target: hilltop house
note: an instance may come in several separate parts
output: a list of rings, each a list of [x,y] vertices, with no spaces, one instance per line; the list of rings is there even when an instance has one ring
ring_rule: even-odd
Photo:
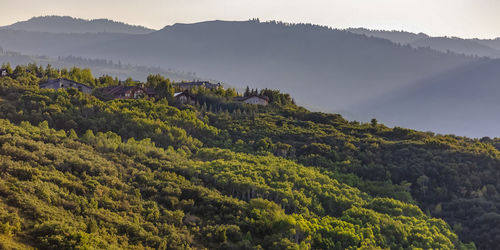
[[[177,87],[182,90],[190,90],[195,87],[205,88],[210,89],[217,89],[222,87],[222,85],[220,83],[214,84],[207,81],[195,81],[193,82],[186,82],[176,83],[172,84],[176,87]]]
[[[254,96],[241,97],[237,97],[233,99],[236,101],[243,102],[249,104],[262,105],[264,106],[269,104],[269,98],[266,96],[262,96],[252,95]]]
[[[0,77],[3,77],[8,76],[8,72],[7,69],[0,69]]]
[[[84,84],[80,83],[64,78],[60,78],[58,79],[54,79],[46,81],[48,82],[42,83],[38,86],[41,88],[59,89],[64,88],[62,89],[74,88],[85,93],[91,93],[92,89],[92,88]]]
[[[97,89],[98,92],[99,90],[102,94],[107,95],[113,98],[114,99],[138,99],[146,97],[155,97],[156,93],[153,89],[149,89],[142,86],[109,86],[111,87],[106,87]]]
[[[174,94],[174,96],[175,100],[179,102],[179,103],[186,104],[194,105],[196,102],[196,101],[195,97],[188,93],[188,91],[184,91],[182,92],[178,92]]]

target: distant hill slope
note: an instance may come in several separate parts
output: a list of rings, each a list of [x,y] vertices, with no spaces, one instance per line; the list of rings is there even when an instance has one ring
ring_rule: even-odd
[[[409,44],[420,39],[429,38],[429,36],[423,33],[419,33],[417,34],[409,32],[403,31],[393,31],[377,30],[373,30],[362,28],[349,28],[345,30],[357,34],[361,34],[374,37],[383,38],[392,41],[396,43],[405,44]]]
[[[500,50],[500,38],[495,38],[497,39],[471,39],[477,42],[486,46],[488,46],[497,50]]]
[[[82,46],[89,46],[96,43],[106,41],[112,41],[125,38],[134,35],[119,33],[88,33],[74,34],[41,32],[14,30],[7,29],[3,30],[0,29],[0,45],[4,50],[20,52],[26,54],[49,55],[56,56],[73,54],[70,51]]]
[[[444,52],[450,51],[467,55],[472,55],[496,58],[500,58],[500,50],[490,47],[479,41],[458,38],[438,37],[427,37],[414,41],[409,44],[415,47],[428,47]]]
[[[34,17],[28,20],[15,23],[11,25],[0,27],[0,29],[8,29],[28,31],[46,32],[55,33],[100,33],[105,32],[114,33],[137,34],[144,34],[152,32],[154,30],[141,26],[131,25],[106,19],[99,19],[89,20],[64,16],[42,16],[38,17]]]
[[[154,32],[140,35],[111,33],[89,34],[56,34],[52,33],[4,30],[0,30],[0,46],[9,51],[20,51],[30,54],[57,56],[79,56],[87,58],[99,58],[139,65],[178,69],[196,73],[207,78],[220,80],[242,89],[249,85],[260,88],[286,89],[293,95],[298,103],[312,109],[330,112],[338,112],[367,121],[373,117],[352,107],[363,104],[368,100],[383,98],[389,93],[410,88],[416,84],[425,84],[428,80],[446,73],[461,75],[460,70],[470,67],[482,67],[492,59],[441,52],[434,49],[424,48],[415,48],[409,45],[398,45],[388,40],[325,27],[305,24],[287,24],[272,22],[263,23],[256,21],[233,22],[229,21],[210,21],[191,24],[176,24]],[[473,75],[469,82],[476,84],[495,81],[495,74]],[[418,127],[424,130],[433,128],[438,131],[461,132],[456,122],[450,122],[449,127]],[[418,124],[408,124],[401,117],[393,117],[386,121],[415,128]],[[478,95],[463,100],[467,102],[477,102]],[[490,117],[483,117],[485,123],[492,121]],[[419,118],[423,120],[431,113]],[[386,118],[382,115],[375,117]],[[491,95],[497,93],[492,90]]]
[[[494,39],[464,39],[453,37],[432,37],[423,33],[414,33],[402,31],[371,30],[362,28],[351,28],[345,30],[357,34],[362,34],[368,36],[381,38],[389,40],[397,44],[410,45],[416,48],[421,47],[428,47],[440,51],[445,52],[449,51],[460,54],[479,56],[483,57],[500,58],[500,38]]]
[[[491,136],[500,136],[498,109],[500,111],[500,59],[473,65],[468,65],[449,72],[443,73],[420,82],[408,88],[392,92],[382,97],[369,101],[350,109],[352,114],[359,116],[352,118],[369,117],[376,117],[390,125],[395,125],[423,130],[430,130],[441,133],[451,133],[476,137]]]
[[[129,61],[146,65],[160,65],[166,68],[178,68],[187,69],[208,77],[221,79],[241,87],[248,85],[283,89],[288,89],[296,98],[298,102],[307,106],[324,110],[337,111],[370,97],[383,94],[390,90],[402,87],[435,74],[477,61],[475,59],[462,56],[441,53],[427,49],[413,49],[409,47],[398,46],[384,39],[366,37],[345,31],[310,25],[290,25],[275,23],[212,21],[192,24],[177,24],[147,35],[136,36],[110,42],[105,41],[72,51],[75,54],[96,57],[110,58],[114,60]]]

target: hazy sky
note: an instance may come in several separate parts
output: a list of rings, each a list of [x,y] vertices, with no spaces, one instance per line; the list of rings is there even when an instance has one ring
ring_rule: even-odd
[[[252,18],[259,18],[263,20],[279,20],[289,22],[305,22],[326,25],[337,28],[358,27],[365,27],[375,29],[406,30],[416,32],[423,32],[433,35],[444,35],[464,37],[476,37],[485,38],[500,37],[500,0],[43,0],[0,0],[3,12],[0,16],[0,25],[6,25],[35,16],[46,15],[66,15],[88,19],[99,18],[106,18],[149,27],[159,29],[167,25],[179,22],[186,23],[218,19],[227,20],[246,20]]]

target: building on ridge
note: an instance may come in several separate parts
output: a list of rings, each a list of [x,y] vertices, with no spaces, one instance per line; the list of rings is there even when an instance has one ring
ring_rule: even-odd
[[[241,97],[237,97],[233,99],[236,101],[243,102],[249,104],[261,105],[265,106],[269,104],[269,98],[266,96],[250,95],[252,96]]]
[[[216,84],[208,82],[209,81],[194,81],[192,82],[187,82],[173,83],[174,87],[176,87],[184,91],[185,90],[190,90],[193,88],[197,87],[202,88],[213,89],[217,89],[222,88],[222,85],[219,83]]]
[[[146,88],[143,86],[125,86],[119,85],[117,86],[111,86],[97,89],[96,91],[98,91],[105,95],[109,96],[113,99],[133,99],[148,98],[152,98],[156,97],[156,93],[154,89]]]
[[[0,69],[0,77],[3,77],[8,76],[8,72],[7,69],[2,69],[4,68]]]
[[[65,89],[74,88],[85,93],[90,93],[92,92],[92,88],[84,84],[80,83],[64,78],[60,78],[56,79],[50,79],[46,82],[40,84],[39,86],[40,88],[53,89]]]
[[[179,103],[186,104],[194,105],[196,102],[196,98],[187,91],[182,91],[184,92],[180,92],[174,93],[174,96],[175,100],[179,102]]]

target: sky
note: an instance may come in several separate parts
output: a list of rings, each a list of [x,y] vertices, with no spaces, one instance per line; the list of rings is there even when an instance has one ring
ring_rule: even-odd
[[[0,25],[6,25],[28,19],[34,16],[53,15],[65,15],[87,19],[106,18],[156,29],[176,23],[190,23],[211,20],[246,20],[258,17],[261,21],[274,20],[296,23],[313,23],[337,28],[362,27],[373,29],[396,30],[402,30],[414,32],[422,32],[435,36],[455,36],[465,38],[491,38],[500,37],[500,0],[494,0],[43,0],[0,0],[3,10],[0,16]]]

